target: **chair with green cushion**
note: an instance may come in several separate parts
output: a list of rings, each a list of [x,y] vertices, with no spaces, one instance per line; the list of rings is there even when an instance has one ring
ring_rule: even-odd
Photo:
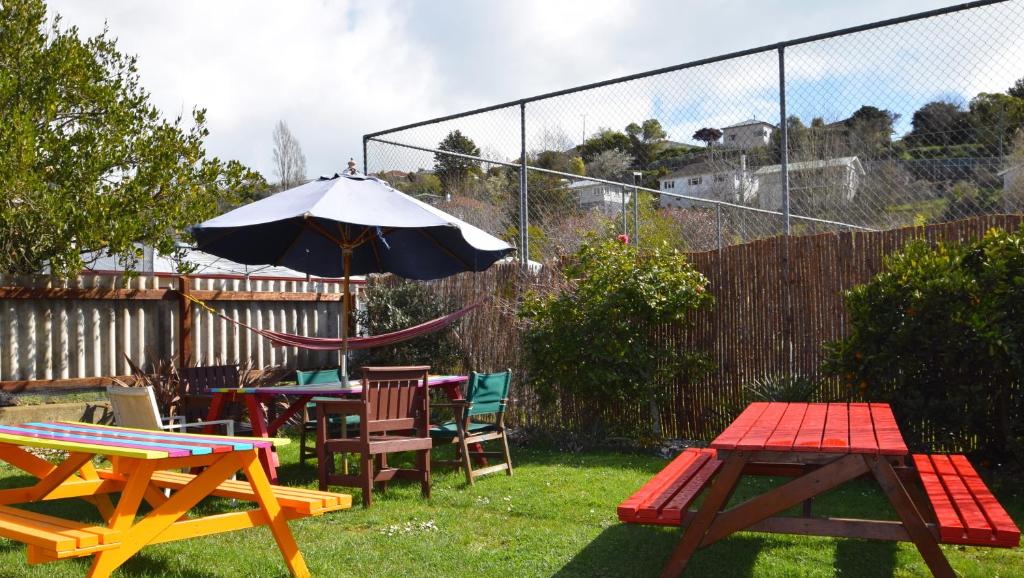
[[[503,470],[509,475],[513,473],[504,420],[511,377],[511,370],[497,373],[471,373],[465,400],[449,403],[435,403],[433,407],[451,407],[456,419],[432,427],[430,433],[432,438],[441,443],[447,442],[457,444],[455,464],[463,468],[468,484],[473,485],[475,477]],[[474,459],[479,463],[486,457],[503,457],[504,463],[473,469]],[[484,452],[481,443],[500,439],[503,451]],[[488,417],[487,421],[479,421],[483,417]]]
[[[307,434],[315,436],[316,428],[316,419],[310,417],[311,412],[315,413],[315,404],[310,403],[303,408],[302,423],[300,431],[300,449],[299,453],[300,463],[305,463],[306,458],[316,458],[317,454],[315,447],[307,445]],[[296,371],[296,381],[298,386],[337,383],[341,382],[340,371],[337,367],[333,369],[323,369],[304,371]],[[358,425],[359,421],[359,416],[347,416],[346,420],[347,426]],[[340,422],[328,424],[334,429],[339,428]]]

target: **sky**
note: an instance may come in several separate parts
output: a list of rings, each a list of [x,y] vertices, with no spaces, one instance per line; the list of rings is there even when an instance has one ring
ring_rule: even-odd
[[[138,55],[141,78],[154,103],[170,118],[199,106],[208,110],[208,154],[226,159],[239,159],[274,182],[271,135],[276,122],[284,120],[303,147],[310,177],[339,171],[351,156],[361,161],[361,135],[408,123],[780,41],[956,4],[945,0],[585,0],[457,0],[219,1],[49,0],[49,9],[88,36],[100,32],[106,24],[122,52]],[[618,128],[639,116],[662,115],[671,138],[686,140],[693,127],[705,122],[725,124],[752,116],[771,118],[777,93],[775,61],[770,55],[692,73],[537,105],[531,109],[531,143],[555,132],[572,140],[603,125]],[[894,41],[892,35],[797,52],[787,70],[793,81],[792,111],[840,118],[869,96],[913,106],[942,95],[964,100],[977,90],[995,89],[1024,73],[1001,68],[972,77],[959,75],[951,86],[936,85],[920,66],[943,67],[941,32],[922,27],[907,46],[878,47]],[[497,156],[510,156],[518,119],[506,113],[477,119],[478,145]],[[409,136],[422,146],[436,146],[437,131]],[[900,83],[879,83],[878,66],[901,78]],[[1020,44],[1009,43],[992,49],[1019,55]],[[998,19],[985,17],[978,26],[999,26]]]

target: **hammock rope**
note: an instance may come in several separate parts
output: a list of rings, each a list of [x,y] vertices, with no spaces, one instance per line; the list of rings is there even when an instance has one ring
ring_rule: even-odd
[[[486,303],[489,298],[479,300],[463,308],[438,318],[414,326],[389,333],[365,337],[333,338],[310,337],[256,328],[222,314],[204,302],[190,295],[182,293],[183,297],[195,303],[206,311],[240,327],[244,328],[267,339],[276,347],[294,347],[311,350],[324,351],[334,351],[343,349],[347,341],[348,350],[360,350],[386,346],[405,341],[441,330]]]

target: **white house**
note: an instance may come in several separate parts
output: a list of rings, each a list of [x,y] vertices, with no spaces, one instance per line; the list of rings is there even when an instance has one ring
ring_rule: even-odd
[[[585,179],[576,181],[567,186],[576,198],[579,206],[584,210],[597,209],[607,213],[620,211],[624,201],[628,206],[631,196],[630,192],[624,191],[622,187]]]
[[[752,148],[766,146],[770,143],[771,135],[777,127],[773,124],[755,119],[750,119],[722,128],[722,146],[729,148],[747,150]]]
[[[740,167],[730,167],[726,161],[696,163],[684,167],[658,180],[662,193],[659,206],[681,208],[709,206],[698,201],[679,198],[666,193],[711,200],[754,205],[767,210],[779,210],[782,204],[781,185],[781,165],[767,165],[752,171],[747,169],[745,156],[741,156]],[[865,172],[859,158],[853,156],[810,161],[789,163],[790,197],[793,206],[812,210],[813,203],[834,204],[852,202]]]
[[[1022,163],[1008,168],[996,174],[1002,178],[1003,190],[1004,207],[1007,212],[1019,212],[1024,209],[1024,163]]]
[[[724,161],[710,162],[700,162],[688,165],[659,179],[659,188],[665,193],[660,196],[659,205],[664,208],[709,207],[707,203],[677,197],[672,195],[683,195],[696,198],[735,203],[745,201],[756,192],[756,184],[747,170],[745,157],[741,157],[740,167],[734,168]]]
[[[814,204],[829,204],[848,203],[853,201],[865,171],[858,157],[851,156],[809,161],[788,163],[789,172],[791,208],[802,207],[809,211]],[[782,165],[768,165],[754,171],[753,177],[757,182],[756,202],[758,207],[769,210],[779,210],[782,205]]]

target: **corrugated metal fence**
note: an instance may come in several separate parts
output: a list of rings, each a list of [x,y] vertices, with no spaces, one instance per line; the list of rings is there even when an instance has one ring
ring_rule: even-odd
[[[216,276],[141,275],[133,278],[104,274],[86,274],[68,282],[47,277],[0,276],[0,388],[13,389],[93,387],[108,381],[107,377],[131,374],[125,355],[145,366],[158,359],[181,361],[183,346],[191,363],[250,362],[255,366],[282,365],[291,368],[337,365],[337,353],[272,348],[266,340],[183,300],[179,289],[186,286],[189,293],[228,317],[255,327],[315,336],[337,337],[340,323],[341,283],[335,280]]]

